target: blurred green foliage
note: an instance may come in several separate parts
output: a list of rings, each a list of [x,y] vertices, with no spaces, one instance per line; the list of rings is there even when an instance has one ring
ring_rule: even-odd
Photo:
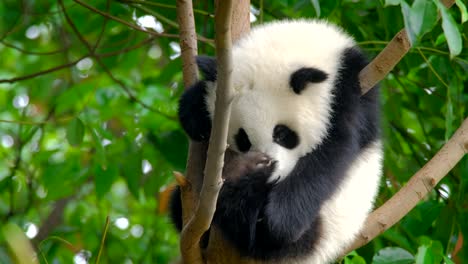
[[[67,17],[56,0],[1,0],[0,5],[0,226],[16,224],[32,239],[40,263],[79,263],[96,262],[107,216],[111,219],[101,257],[101,263],[168,263],[178,255],[178,237],[163,209],[168,188],[173,184],[172,170],[184,171],[188,142],[176,119],[177,97],[182,93],[180,49],[177,38],[178,30],[174,0],[64,1]],[[285,18],[325,18],[342,26],[355,37],[365,51],[373,58],[401,28],[406,27],[414,47],[381,84],[383,93],[383,130],[385,134],[385,173],[377,205],[384,203],[444,144],[468,114],[468,33],[467,12],[462,0],[448,11],[437,1],[372,0],[358,1],[278,0],[272,1],[252,0],[252,20],[254,24]],[[344,258],[343,263],[462,263],[468,259],[468,234],[468,160],[466,156],[449,174],[438,187],[398,224],[366,246]],[[199,41],[199,54],[213,54],[213,0],[194,1],[197,33],[209,40]],[[6,242],[13,239],[4,232],[0,234],[0,263],[14,263],[14,257]],[[66,21],[69,16],[79,33]]]

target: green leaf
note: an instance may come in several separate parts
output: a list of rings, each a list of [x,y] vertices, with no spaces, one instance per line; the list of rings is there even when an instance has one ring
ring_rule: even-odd
[[[414,45],[421,39],[423,35],[431,30],[435,26],[437,19],[437,9],[433,2],[425,0],[416,0],[411,7],[403,0],[401,3],[402,12],[406,31],[411,44]]]
[[[374,255],[372,263],[375,264],[409,264],[414,263],[414,258],[412,254],[405,250],[401,248],[393,247],[387,247],[387,248],[380,249],[376,255]]]
[[[96,130],[96,129],[89,127],[89,130],[91,133],[92,138],[94,142],[94,145],[92,146],[96,147],[96,159],[103,169],[106,169],[107,167],[107,161],[105,151],[100,138]]]
[[[418,248],[418,251],[415,257],[416,263],[417,264],[435,263],[439,263],[442,261],[443,257],[443,252],[444,250],[441,243],[439,241],[431,240],[431,238],[422,236],[424,237],[419,238],[421,244]]]
[[[85,129],[83,122],[77,117],[70,121],[66,129],[66,137],[70,145],[76,146],[80,145],[83,141],[83,140]]]
[[[388,6],[396,6],[401,4],[402,0],[385,0],[385,4],[386,8]]]
[[[418,248],[418,251],[415,257],[416,260],[416,264],[422,264],[431,263],[435,263],[433,253],[428,246],[424,245]]]
[[[390,241],[391,242],[395,245],[405,249],[409,250],[412,248],[411,244],[406,236],[400,232],[396,231],[396,230],[391,228],[391,229],[386,230],[382,235],[385,239]]]
[[[13,256],[15,256],[15,263],[32,264],[37,263],[33,259],[34,251],[29,240],[26,236],[22,229],[15,224],[8,222],[4,225],[3,225],[0,231],[2,232],[4,236],[8,238],[6,241],[11,251]]]
[[[315,10],[317,18],[318,17],[320,17],[321,12],[319,0],[310,0]]]
[[[442,16],[442,27],[447,40],[448,48],[449,46],[450,55],[452,58],[460,54],[462,50],[462,39],[461,34],[454,19],[453,18],[446,7],[438,0],[433,0],[436,4]]]
[[[431,30],[436,25],[437,19],[437,7],[433,2],[425,0],[416,0],[413,4],[411,10],[411,24],[419,39],[425,34]]]
[[[402,1],[401,4],[401,8],[404,20],[404,23],[408,38],[412,46],[414,42],[415,44],[416,38],[416,33],[411,25],[411,9],[409,5],[404,1]]]
[[[461,17],[461,22],[462,24],[468,21],[468,12],[466,7],[464,3],[460,0],[456,0],[455,2],[459,9],[460,9]]]
[[[110,166],[105,169],[104,169],[100,166],[95,166],[94,170],[95,188],[98,199],[101,199],[110,189],[115,180],[118,178],[118,171],[117,166]]]
[[[349,262],[346,263],[353,264],[366,264],[366,260],[363,257],[359,256],[355,256],[352,258],[351,259]]]
[[[454,115],[453,110],[453,105],[449,91],[450,87],[447,92],[446,108],[445,115],[445,141],[448,141],[452,134],[454,129],[453,128]]]
[[[4,248],[0,247],[0,263],[13,263],[13,260],[9,259],[11,258],[9,257],[7,252]]]
[[[57,114],[60,115],[73,110],[78,111],[84,107],[88,101],[89,96],[93,93],[94,87],[88,83],[80,83],[74,85],[63,92],[54,98],[57,104],[56,111]]]
[[[178,170],[182,170],[185,168],[185,164],[187,157],[186,153],[188,149],[188,142],[187,138],[184,133],[180,130],[174,130],[169,132],[161,133],[158,134],[160,135],[150,134],[148,138],[150,142],[151,142],[157,147],[160,152],[166,159],[169,162]]]
[[[455,262],[448,257],[446,256],[443,257],[445,264],[455,264]]]
[[[82,167],[79,160],[80,156],[75,154],[68,156],[66,160],[62,163],[54,164],[50,164],[46,165],[42,172],[41,176],[42,183],[45,188],[47,192],[47,200],[51,201],[63,197],[70,195],[78,190],[76,189],[80,184],[86,180],[89,175],[89,167]]]
[[[140,183],[141,178],[143,174],[142,173],[142,158],[141,153],[137,150],[133,150],[137,152],[134,152],[129,149],[127,154],[122,157],[126,162],[121,164],[121,171],[122,175],[125,179],[129,190],[136,199],[139,193]]]

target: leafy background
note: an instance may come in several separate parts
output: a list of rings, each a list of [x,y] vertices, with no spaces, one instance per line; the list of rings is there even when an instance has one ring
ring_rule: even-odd
[[[147,0],[96,1],[64,0],[65,14],[57,1],[43,0],[1,0],[0,5],[0,263],[15,263],[14,251],[24,247],[21,237],[31,239],[39,263],[95,263],[99,257],[101,263],[168,263],[178,255],[178,236],[168,220],[165,207],[168,191],[174,183],[172,171],[184,171],[188,142],[176,119],[177,100],[182,92],[180,51],[174,1],[166,0],[151,1]],[[381,205],[399,189],[444,144],[467,115],[468,97],[468,39],[466,2],[459,0],[449,11],[437,0],[324,1],[252,0],[251,17],[253,24],[285,18],[325,18],[342,26],[353,35],[372,59],[400,29],[406,26],[414,47],[382,83],[383,127],[385,135],[385,173],[377,203]],[[468,160],[466,156],[434,190],[398,224],[366,246],[341,261],[347,263],[466,263],[468,259],[468,214]],[[206,0],[194,1],[197,30],[200,37],[199,54],[213,54],[213,2]],[[105,232],[105,243],[100,243]]]

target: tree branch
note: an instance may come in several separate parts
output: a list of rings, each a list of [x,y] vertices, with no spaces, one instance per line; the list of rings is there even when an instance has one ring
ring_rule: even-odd
[[[112,51],[104,53],[95,54],[95,56],[97,56],[101,58],[109,57],[117,55],[126,53],[133,50],[137,49],[145,45],[149,44],[154,41],[155,38],[156,37],[152,36],[138,43],[128,47],[120,49],[121,50]]]
[[[215,14],[215,27],[216,35],[215,42],[216,46],[218,74],[216,94],[215,110],[213,120],[213,127],[210,140],[204,174],[204,179],[197,208],[194,215],[183,229],[181,236],[181,246],[182,256],[185,263],[202,263],[202,256],[199,242],[202,236],[210,226],[216,208],[216,204],[219,192],[222,186],[222,180],[221,175],[224,158],[224,153],[227,146],[226,142],[230,112],[231,103],[233,95],[231,75],[232,71],[232,56],[231,51],[232,45],[231,34],[232,0],[220,1]]]
[[[197,53],[197,48],[196,33],[192,1],[184,0],[176,0],[177,10],[177,20],[180,28],[179,33],[181,52],[181,56],[183,63],[183,79],[185,88],[187,89],[197,81],[197,66],[195,60]]]
[[[405,29],[401,29],[395,36],[381,52],[360,72],[359,78],[361,85],[361,90],[362,94],[366,93],[386,76],[405,55],[407,54],[411,47],[410,41],[409,40]],[[443,2],[446,7],[449,8],[455,3],[455,0],[444,0]]]
[[[452,137],[433,158],[410,179],[407,184],[382,206],[369,215],[364,225],[365,229],[360,232],[360,234],[354,242],[345,252],[349,252],[368,243],[374,238],[392,226],[404,217],[409,211],[415,207],[417,203],[425,197],[437,184],[461,159],[464,155],[468,153],[468,117],[462,124]]]
[[[69,47],[62,48],[57,50],[45,52],[41,52],[29,51],[22,48],[9,43],[3,40],[0,40],[0,43],[7,47],[14,49],[22,53],[30,55],[36,55],[40,56],[47,55],[53,55],[64,52],[64,51],[68,49]]]
[[[29,79],[33,78],[60,70],[76,65],[80,61],[85,58],[90,56],[90,54],[85,54],[87,55],[82,56],[77,59],[65,64],[54,67],[41,71],[35,73],[29,74],[23,76],[7,79],[0,79],[0,83],[12,83]],[[144,40],[132,46],[115,51],[104,53],[99,54],[95,54],[95,58],[96,57],[104,58],[126,53],[135,49],[139,48],[152,42],[156,37],[151,37]],[[47,55],[45,54],[34,54],[37,55]],[[15,122],[17,121],[12,121]]]
[[[179,30],[181,53],[181,58],[183,62],[183,78],[185,90],[196,82],[198,78],[197,73],[197,66],[195,60],[198,48],[197,45],[196,32],[192,1],[186,0],[176,0],[177,20],[179,24]],[[198,201],[198,194],[202,184],[204,163],[206,159],[206,149],[207,147],[205,143],[199,143],[191,141],[189,147],[186,176],[187,176],[186,184],[180,184],[182,205],[183,210],[182,215],[184,227],[187,224],[195,209],[195,205]]]
[[[236,23],[235,26],[232,23],[232,29],[231,34],[233,41],[235,41],[240,38],[241,38],[241,36],[250,31],[250,0],[237,0],[236,3],[237,8],[233,9],[232,17],[232,21]],[[217,0],[216,3],[220,3],[221,1]],[[244,8],[247,6],[249,8]]]
[[[91,11],[120,23],[126,25],[126,26],[136,30],[142,32],[155,36],[162,37],[175,38],[179,38],[179,35],[175,34],[164,33],[160,33],[152,31],[147,30],[138,26],[139,25],[131,24],[124,20],[102,11],[90,5],[79,0],[72,0],[75,2]],[[212,40],[203,37],[199,37],[198,40],[208,43],[212,43]]]
[[[62,198],[55,202],[54,208],[52,210],[40,227],[37,235],[34,239],[34,244],[37,245],[42,241],[47,238],[54,229],[62,223],[63,217],[63,213],[66,206],[73,198],[71,195],[70,197],[68,197]]]
[[[113,81],[119,85],[125,92],[130,99],[132,101],[136,102],[145,108],[149,110],[167,118],[171,120],[175,119],[174,117],[157,110],[142,101],[134,95],[130,88],[129,88],[120,80],[116,78],[103,62],[100,57],[96,56],[95,50],[79,31],[69,16],[63,4],[63,0],[58,1],[64,15],[65,19],[72,29],[78,38],[88,50],[90,54],[98,63],[101,67]]]
[[[161,3],[152,2],[145,0],[116,0],[123,3],[132,3],[150,6],[157,7],[165,8],[170,9],[179,9],[178,4],[174,5],[165,4]],[[194,9],[192,8],[193,11],[192,12],[196,13],[210,17],[214,17],[214,14],[211,13],[203,10],[198,9]]]
[[[51,68],[46,70],[40,71],[35,73],[22,76],[8,79],[0,79],[0,83],[12,83],[33,78],[43,75],[53,72],[73,66],[83,59],[89,56],[89,54],[88,54],[68,63]]]

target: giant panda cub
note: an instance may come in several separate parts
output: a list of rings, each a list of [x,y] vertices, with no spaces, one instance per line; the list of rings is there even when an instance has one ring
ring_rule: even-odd
[[[274,22],[256,27],[247,35],[235,43],[233,50],[233,83],[235,92],[229,125],[228,140],[229,148],[223,173],[224,183],[219,196],[213,223],[241,254],[247,258],[268,263],[328,263],[334,260],[356,236],[373,205],[381,174],[382,150],[379,132],[379,108],[377,87],[361,97],[358,74],[367,62],[354,40],[341,29],[327,22],[316,20],[299,20]],[[182,126],[192,140],[208,142],[213,119],[216,84],[216,60],[209,57],[197,57],[197,63],[204,78],[184,93],[180,101],[179,116]],[[172,201],[172,218],[179,228],[181,224],[180,200],[177,191]]]

